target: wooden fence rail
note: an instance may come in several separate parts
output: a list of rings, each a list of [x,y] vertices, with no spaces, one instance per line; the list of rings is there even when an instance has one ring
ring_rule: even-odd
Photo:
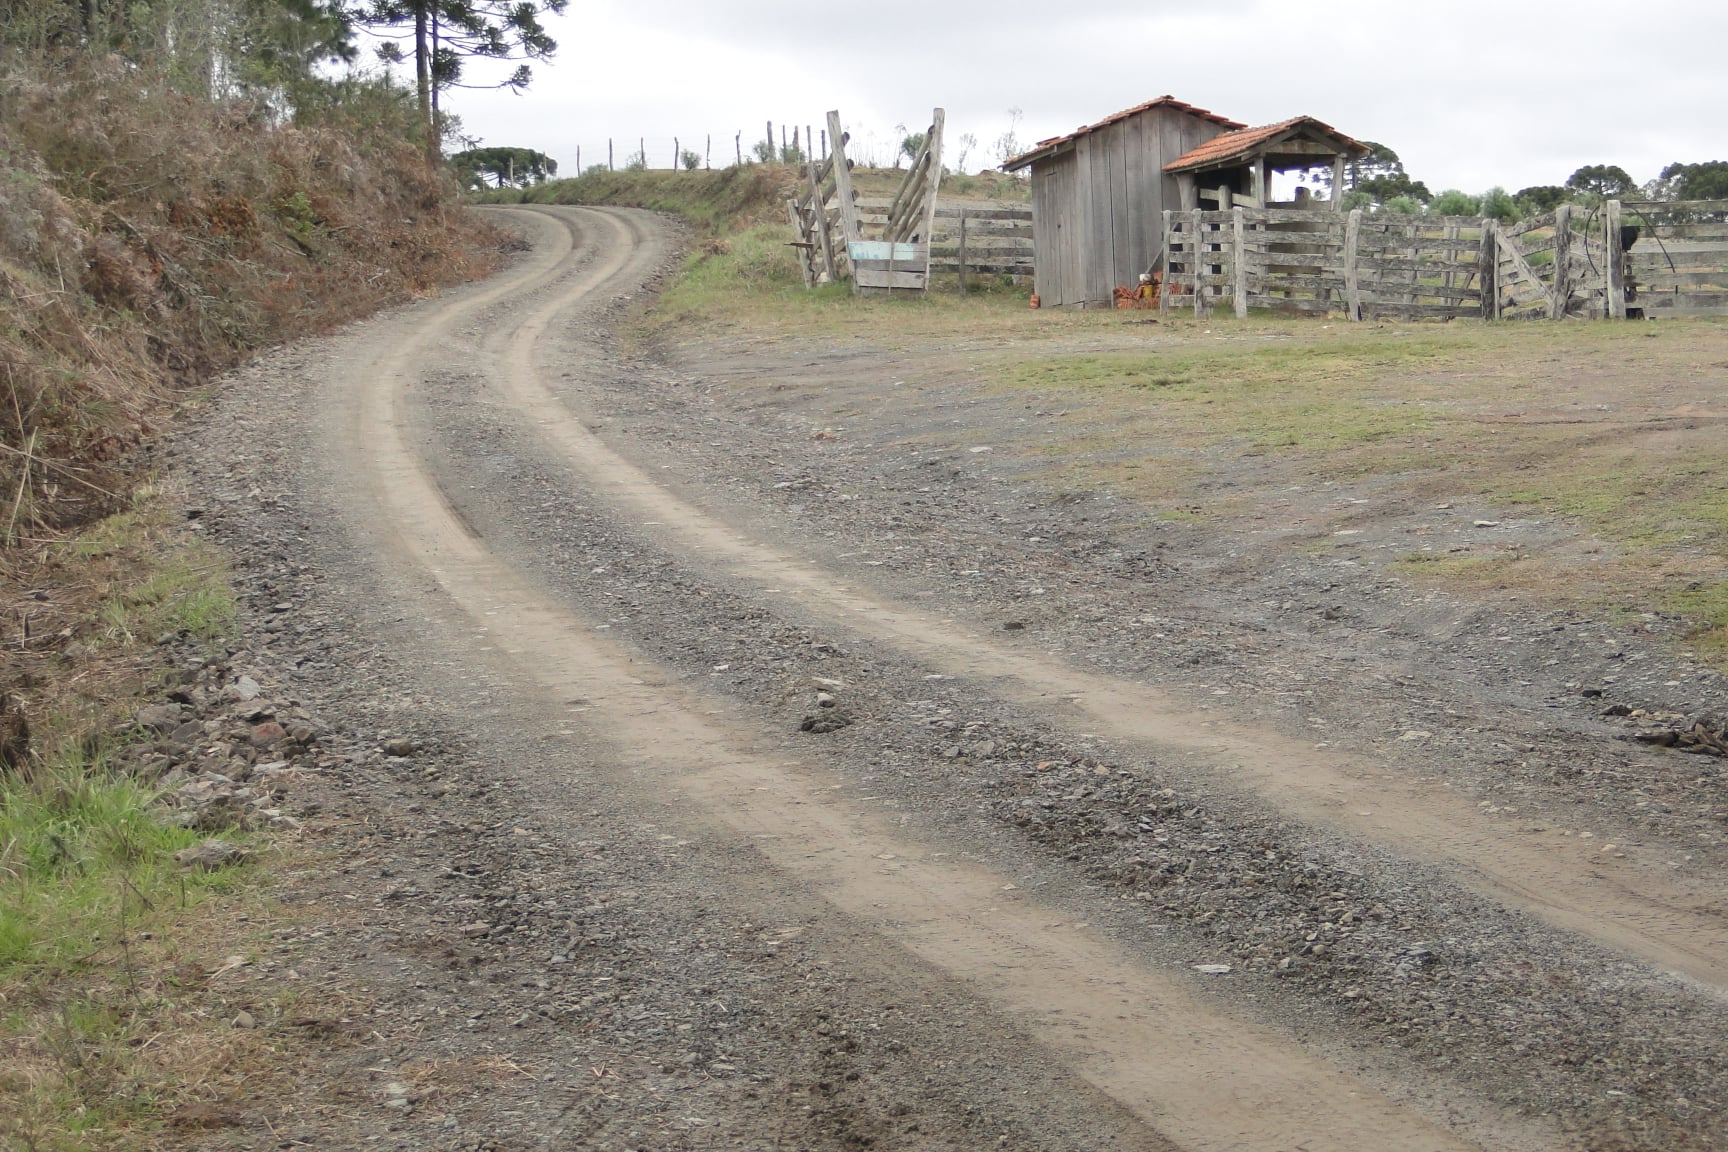
[[[931,271],[962,275],[970,273],[1028,276],[1034,272],[1035,246],[1030,205],[1005,205],[990,201],[939,200],[931,225]],[[857,201],[860,223],[866,227],[886,225],[887,199],[864,198]]]

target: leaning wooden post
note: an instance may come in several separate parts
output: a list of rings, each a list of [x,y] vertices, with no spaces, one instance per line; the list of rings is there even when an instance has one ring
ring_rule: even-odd
[[[842,248],[847,252],[846,273],[854,280],[854,291],[857,292],[856,277],[851,274],[850,242],[861,239],[857,205],[851,179],[851,163],[845,150],[848,139],[843,132],[837,110],[830,110],[827,115],[833,169],[843,237]]]
[[[1245,215],[1243,208],[1235,207],[1232,212],[1234,259],[1233,276],[1235,314],[1237,319],[1246,319],[1248,314],[1248,289]]]
[[[1481,317],[1485,320],[1496,320],[1500,318],[1498,276],[1499,260],[1496,223],[1492,218],[1484,218],[1481,223],[1481,243],[1478,265],[1478,276],[1481,299]]]
[[[1624,320],[1626,316],[1626,304],[1624,282],[1624,250],[1622,246],[1622,226],[1623,206],[1620,200],[1610,200],[1605,204],[1603,214],[1605,265],[1604,280],[1606,318]]]
[[[1206,257],[1202,240],[1202,212],[1198,207],[1190,212],[1191,245],[1194,255],[1193,259],[1194,285],[1194,314],[1197,319],[1205,315],[1206,311],[1203,298],[1203,268]]]
[[[1161,223],[1163,244],[1164,262],[1163,278],[1160,288],[1159,313],[1166,316],[1170,310],[1171,295],[1173,286],[1171,282],[1171,246],[1173,234],[1173,220],[1174,212],[1170,210],[1163,210]]]
[[[808,173],[810,184],[813,221],[827,277],[830,283],[838,279],[828,224],[826,204],[821,189],[821,178],[817,163],[812,157],[808,162]]]
[[[805,288],[809,289],[814,287],[814,275],[812,267],[812,250],[805,223],[795,198],[786,198],[786,204],[790,221],[800,239],[793,244],[798,250],[799,265]]]
[[[1362,299],[1358,261],[1362,215],[1362,209],[1354,209],[1346,216],[1345,237],[1342,259],[1345,282],[1346,319],[1359,322],[1362,318]]]
[[[1551,320],[1562,320],[1566,317],[1571,295],[1571,276],[1570,261],[1571,231],[1570,226],[1571,204],[1562,204],[1556,210],[1554,261],[1554,278],[1549,313]]]

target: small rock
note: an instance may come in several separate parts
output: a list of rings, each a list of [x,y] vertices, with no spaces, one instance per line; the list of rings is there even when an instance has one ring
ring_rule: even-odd
[[[1010,621],[1003,624],[1003,629],[1010,631],[1024,630],[1027,626],[1025,622],[1021,621]]]
[[[826,708],[814,714],[806,715],[800,723],[800,731],[816,734],[824,734],[836,731],[851,724],[852,720],[845,712],[837,708]]]
[[[484,937],[490,934],[493,926],[484,922],[475,922],[461,927],[459,930],[465,938],[474,939]]]
[[[1221,975],[1228,974],[1233,971],[1232,966],[1227,964],[1210,963],[1206,964],[1193,965],[1194,970],[1202,974],[1211,975]]]
[[[1599,686],[1584,686],[1579,691],[1580,696],[1587,698],[1598,698],[1602,697],[1604,693],[1604,689]]]
[[[835,706],[836,700],[832,694],[822,691],[816,692],[816,702],[818,707],[825,708],[831,708]]]
[[[249,676],[241,675],[231,684],[226,687],[223,692],[223,699],[229,702],[246,702],[256,699],[262,692],[261,686]]]
[[[251,855],[248,849],[219,838],[209,838],[199,844],[176,853],[175,858],[182,865],[202,871],[214,871],[244,862]]]
[[[183,707],[176,704],[158,704],[144,707],[135,712],[134,719],[138,726],[150,729],[160,733],[168,733],[179,727],[185,715]]]
[[[383,751],[389,756],[401,758],[413,756],[420,750],[418,744],[409,738],[399,737],[384,742]]]
[[[287,732],[281,725],[273,721],[268,721],[257,725],[253,728],[249,738],[253,745],[260,748],[269,747],[278,743],[287,737]]]
[[[1474,520],[1474,526],[1480,528],[1491,528],[1500,526],[1501,522],[1497,520]]]
[[[232,1027],[239,1029],[253,1029],[257,1027],[256,1019],[247,1011],[243,1010],[232,1020]]]

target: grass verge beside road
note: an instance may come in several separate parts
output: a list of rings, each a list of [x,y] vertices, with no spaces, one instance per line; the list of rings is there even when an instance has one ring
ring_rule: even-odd
[[[8,556],[2,581],[17,634],[4,659],[11,717],[21,704],[35,720],[28,739],[10,725],[0,777],[0,1148],[44,1150],[150,1146],[165,1111],[223,1079],[244,1074],[246,1053],[260,1042],[211,1009],[210,974],[246,940],[249,906],[257,899],[249,866],[189,869],[174,859],[208,834],[175,825],[155,799],[157,785],[116,765],[128,716],[144,697],[162,689],[167,647],[220,643],[234,628],[234,602],[220,557],[173,521],[164,501],[146,487],[128,509],[72,537]]]

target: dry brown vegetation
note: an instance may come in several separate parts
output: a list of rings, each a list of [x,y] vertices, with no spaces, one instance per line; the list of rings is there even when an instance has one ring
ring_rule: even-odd
[[[34,526],[67,527],[117,507],[125,452],[164,420],[174,398],[261,347],[325,329],[387,303],[487,270],[492,250],[480,226],[459,213],[450,176],[428,166],[403,131],[393,97],[382,91],[360,107],[286,124],[254,99],[218,103],[182,94],[130,62],[79,58],[8,71],[0,80],[0,373],[7,390],[0,402],[0,513],[10,540]]]

